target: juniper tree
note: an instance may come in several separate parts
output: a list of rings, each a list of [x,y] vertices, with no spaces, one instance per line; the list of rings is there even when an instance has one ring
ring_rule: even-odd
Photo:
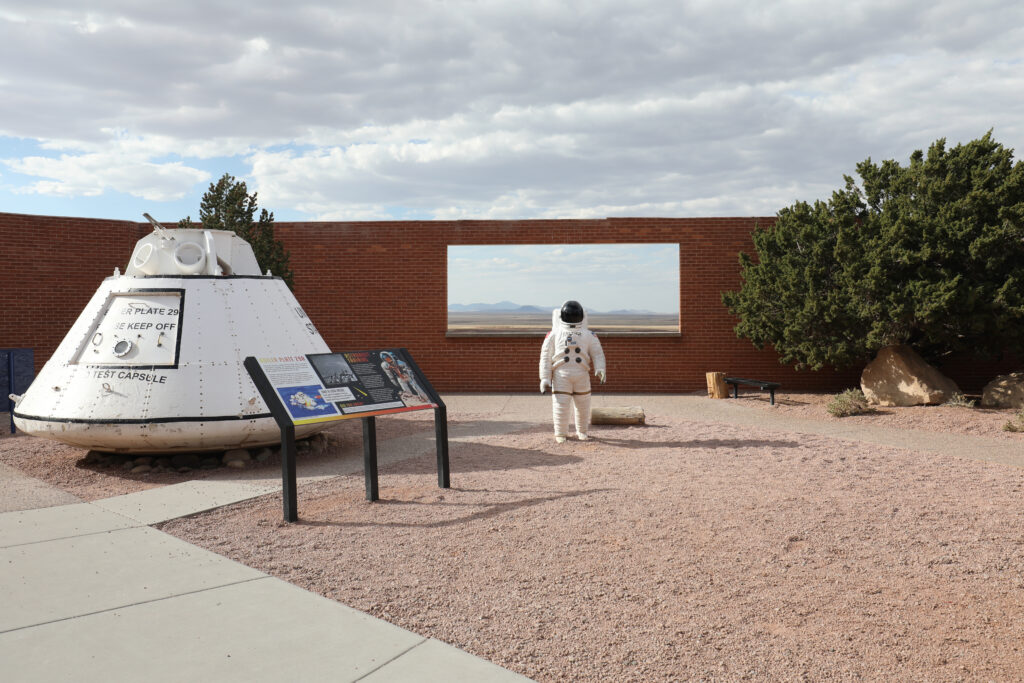
[[[740,253],[742,288],[722,294],[725,305],[740,319],[735,331],[759,347],[774,346],[782,362],[800,368],[845,367],[868,361],[882,345],[908,343],[931,361],[959,351],[987,357],[1005,351],[1024,352],[1024,164],[1013,162],[1012,151],[991,139],[991,131],[979,139],[947,150],[944,139],[935,141],[926,154],[915,150],[905,167],[891,159],[875,165],[870,158],[856,165],[860,185],[850,176],[828,201],[800,202],[779,211],[774,225],[756,229],[753,238],[757,258]]]
[[[293,285],[293,273],[289,265],[289,254],[280,241],[275,238],[273,227],[274,217],[272,212],[262,209],[258,220],[254,220],[257,209],[257,193],[248,194],[246,184],[225,173],[216,183],[212,183],[202,198],[199,214],[202,229],[231,230],[250,244],[262,272],[270,271],[274,275],[280,276],[291,289]],[[187,228],[192,225],[191,216],[179,221],[178,226]]]

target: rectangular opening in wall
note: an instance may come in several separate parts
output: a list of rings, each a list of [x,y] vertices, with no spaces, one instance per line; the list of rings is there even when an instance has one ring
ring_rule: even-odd
[[[568,300],[577,300],[584,306],[591,329],[606,334],[679,336],[679,245],[675,243],[653,244],[597,244],[448,246],[448,336],[496,336],[546,333],[552,327],[552,311]]]

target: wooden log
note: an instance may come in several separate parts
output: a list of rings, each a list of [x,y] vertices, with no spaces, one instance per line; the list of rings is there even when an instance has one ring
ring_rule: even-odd
[[[591,424],[645,424],[645,415],[642,406],[627,406],[623,407],[595,407],[592,409]]]
[[[729,388],[725,380],[725,372],[708,372],[706,374],[708,393],[709,398],[718,399],[722,399],[729,398]]]

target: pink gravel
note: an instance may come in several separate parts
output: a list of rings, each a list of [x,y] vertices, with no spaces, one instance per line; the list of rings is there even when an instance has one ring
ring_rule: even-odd
[[[452,490],[437,489],[433,452],[381,468],[381,502],[364,501],[362,474],[302,485],[299,490],[300,524],[283,524],[279,494],[162,524],[163,531],[421,634],[447,642],[539,681],[823,680],[1021,680],[1024,662],[1024,468],[759,426],[749,427],[649,413],[645,426],[593,427],[593,441],[554,444],[544,410],[532,424],[513,434],[472,437],[452,443]],[[977,443],[1022,453],[1022,435],[1001,431],[1014,412],[938,407],[889,409],[839,422],[824,411],[827,395],[784,395],[773,409],[762,395],[740,401],[775,417],[984,437]],[[29,437],[0,438],[0,461],[90,500],[204,476],[209,473],[136,475],[84,464],[84,451]],[[377,421],[380,441],[430,430],[429,413],[413,413]],[[342,423],[332,428],[327,451],[302,454],[306,459],[329,458],[360,448],[358,424]],[[450,414],[452,425],[504,415]]]
[[[300,524],[282,523],[280,496],[270,496],[162,525],[164,531],[416,632],[446,642],[540,681],[611,681],[857,679],[914,680],[1020,680],[1024,666],[1024,472],[1016,467],[783,431],[650,415],[646,426],[594,427],[592,441],[554,444],[543,414],[535,426],[513,434],[475,438],[452,445],[452,490],[438,490],[432,453],[381,469],[381,502],[364,502],[361,475],[341,477],[299,488]],[[957,419],[964,434],[982,413],[958,408],[894,410],[918,430]],[[983,432],[1019,450],[1019,436],[999,429],[1013,411],[996,411]],[[810,399],[820,410],[781,406],[827,421],[822,399]]]

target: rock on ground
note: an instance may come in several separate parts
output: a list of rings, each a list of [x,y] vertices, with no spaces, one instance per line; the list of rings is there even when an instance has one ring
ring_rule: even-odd
[[[960,391],[955,382],[942,374],[935,368],[922,359],[911,347],[904,345],[894,345],[881,348],[874,360],[866,366],[861,376],[861,388],[869,403],[884,406],[934,405],[942,403]]]
[[[1017,372],[998,376],[985,386],[982,393],[981,406],[988,408],[1010,408],[1019,409],[1024,407],[1024,372]]]

